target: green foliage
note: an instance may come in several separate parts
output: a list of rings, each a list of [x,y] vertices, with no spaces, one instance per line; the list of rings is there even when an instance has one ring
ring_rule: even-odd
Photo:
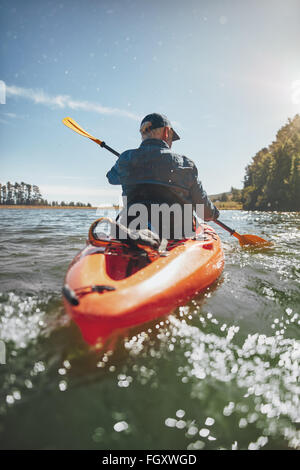
[[[43,200],[38,186],[34,185],[28,184],[22,181],[21,183],[16,182],[13,184],[9,181],[5,184],[0,184],[0,204],[5,205],[40,205]]]
[[[65,201],[61,201],[61,204],[57,201],[48,202],[46,199],[43,199],[40,190],[38,186],[25,183],[24,182],[12,184],[10,181],[5,184],[0,184],[0,205],[26,205],[30,206],[34,205],[41,206],[68,206],[75,207],[75,202],[66,203]],[[77,202],[76,205],[78,207],[92,207],[90,203],[86,204],[85,203]]]
[[[242,190],[231,187],[231,195],[232,201],[240,203],[242,200]]]
[[[228,201],[228,195],[225,193],[224,192],[221,196],[220,200],[221,202],[225,202]]]
[[[267,210],[290,211],[300,211],[300,115],[296,115],[293,120],[289,119],[287,124],[280,129],[276,135],[276,139],[268,148],[264,148],[257,153],[253,158],[251,163],[246,168],[246,172],[244,180],[244,188],[241,195],[241,200],[243,204],[243,208],[247,210]]]

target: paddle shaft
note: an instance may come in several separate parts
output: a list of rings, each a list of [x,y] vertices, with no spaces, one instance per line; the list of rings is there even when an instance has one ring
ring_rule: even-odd
[[[234,229],[232,229],[222,222],[218,220],[214,220],[214,222],[227,231],[232,235],[236,232]]]
[[[112,153],[116,156],[119,157],[120,155],[120,153],[119,153],[107,145],[106,146],[105,142],[100,142],[102,143],[96,142],[99,143],[100,146],[106,149]]]

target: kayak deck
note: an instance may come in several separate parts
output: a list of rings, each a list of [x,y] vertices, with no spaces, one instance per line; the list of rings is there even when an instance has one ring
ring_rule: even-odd
[[[151,261],[145,252],[135,251],[123,244],[106,244],[96,247],[89,244],[74,258],[67,272],[65,279],[64,303],[66,310],[80,328],[84,339],[91,344],[97,343],[98,339],[107,337],[115,330],[135,326],[149,321],[169,313],[176,307],[183,304],[188,300],[211,285],[221,274],[224,264],[224,257],[220,239],[211,227],[204,225],[201,232],[196,239],[190,239],[178,242],[169,242],[166,251]]]

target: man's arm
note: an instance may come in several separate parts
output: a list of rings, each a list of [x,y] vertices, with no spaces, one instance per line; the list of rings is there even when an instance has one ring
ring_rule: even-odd
[[[204,220],[207,221],[212,220],[216,220],[219,216],[219,211],[212,202],[211,202],[203,188],[201,183],[197,176],[196,176],[193,184],[191,188],[191,193],[193,204],[203,204],[204,206]]]
[[[116,185],[120,185],[121,184],[119,176],[119,161],[117,161],[113,167],[111,169],[106,175],[110,184]]]

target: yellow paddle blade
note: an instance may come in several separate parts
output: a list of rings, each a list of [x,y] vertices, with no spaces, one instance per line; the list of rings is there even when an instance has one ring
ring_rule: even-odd
[[[241,246],[245,246],[248,245],[257,246],[261,245],[266,246],[270,246],[272,243],[262,238],[255,235],[248,234],[242,235],[236,232],[235,231],[232,235],[236,237],[238,239]]]
[[[102,141],[94,137],[88,133],[75,121],[72,118],[68,117],[67,117],[62,120],[62,121],[65,125],[74,131],[81,135],[91,139],[92,140],[100,145],[101,145]]]

